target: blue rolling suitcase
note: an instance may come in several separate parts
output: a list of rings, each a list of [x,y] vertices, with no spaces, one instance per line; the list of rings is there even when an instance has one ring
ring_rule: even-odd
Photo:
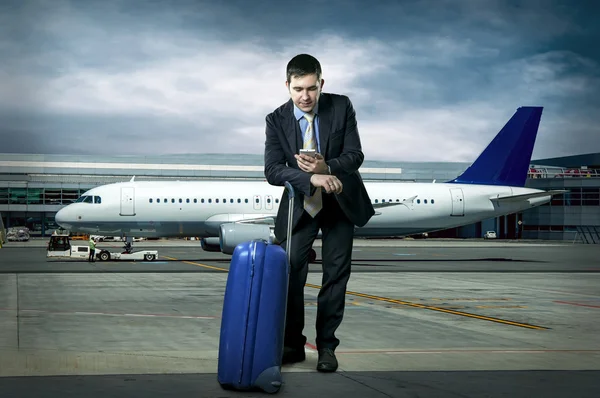
[[[283,343],[287,302],[289,263],[294,195],[293,187],[287,181],[285,185],[289,196],[289,212],[286,251],[279,245],[257,240],[241,243],[235,248],[231,262],[225,292],[220,335],[218,365],[218,381],[223,389],[244,390],[260,390],[270,393],[278,392],[282,384],[281,366],[283,351]]]

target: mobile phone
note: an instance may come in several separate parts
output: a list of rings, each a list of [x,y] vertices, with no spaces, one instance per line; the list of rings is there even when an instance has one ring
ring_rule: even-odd
[[[316,150],[314,149],[300,149],[300,154],[304,154],[312,157],[316,157]]]

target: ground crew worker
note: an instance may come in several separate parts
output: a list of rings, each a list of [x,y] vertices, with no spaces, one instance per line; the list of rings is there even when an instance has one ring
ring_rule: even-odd
[[[89,245],[90,251],[89,255],[88,262],[95,262],[95,243],[93,239],[91,237],[89,240]]]

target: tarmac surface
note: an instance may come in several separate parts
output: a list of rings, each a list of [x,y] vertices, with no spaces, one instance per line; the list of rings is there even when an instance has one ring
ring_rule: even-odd
[[[278,395],[289,397],[320,396],[343,397],[600,397],[600,245],[560,243],[465,240],[356,240],[344,319],[336,335],[342,341],[336,352],[340,367],[335,374],[320,374],[315,370],[317,355],[314,345],[316,302],[321,279],[320,261],[312,265],[305,291],[306,313],[307,361],[284,368],[284,385]],[[182,396],[212,397],[265,396],[261,393],[222,391],[216,379],[221,310],[230,256],[202,251],[197,241],[150,241],[134,243],[134,249],[157,248],[160,258],[153,262],[57,260],[45,258],[45,239],[21,243],[9,242],[0,252],[0,396],[24,397],[119,396],[135,397]],[[98,247],[121,251],[122,243],[99,243]]]

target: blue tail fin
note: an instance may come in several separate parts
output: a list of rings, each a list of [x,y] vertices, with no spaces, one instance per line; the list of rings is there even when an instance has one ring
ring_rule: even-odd
[[[469,168],[456,178],[447,182],[454,183],[493,185],[524,186],[525,184],[540,121],[543,107],[520,107],[487,147]]]

